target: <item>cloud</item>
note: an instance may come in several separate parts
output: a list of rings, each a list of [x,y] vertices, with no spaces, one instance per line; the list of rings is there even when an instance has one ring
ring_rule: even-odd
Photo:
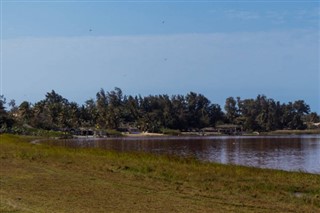
[[[232,9],[224,11],[224,13],[227,18],[241,20],[256,20],[261,18],[261,14],[260,14],[257,12],[245,10],[241,10]]]
[[[286,11],[267,11],[265,15],[265,18],[271,21],[272,23],[277,24],[283,24],[287,22],[288,20],[288,12]]]
[[[229,19],[239,21],[257,21],[266,23],[270,23],[280,25],[290,22],[299,20],[300,21],[308,23],[319,22],[320,10],[319,6],[314,8],[305,9],[287,10],[270,10],[256,11],[240,9],[236,9],[220,10],[216,9],[210,11],[213,13],[222,14],[223,17]]]
[[[296,20],[303,21],[308,21],[310,23],[316,23],[317,25],[318,26],[320,22],[320,8],[318,7],[314,8],[309,10],[303,9],[296,10],[294,13],[294,17]]]

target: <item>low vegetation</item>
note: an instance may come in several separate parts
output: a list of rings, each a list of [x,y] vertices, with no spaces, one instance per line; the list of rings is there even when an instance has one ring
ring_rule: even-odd
[[[320,134],[320,129],[310,129],[306,130],[280,130],[272,131],[265,134],[274,135],[298,135],[315,134]]]
[[[39,138],[28,136],[0,135],[0,158],[1,162],[0,173],[0,212],[71,212],[125,212],[320,212],[320,176],[315,174],[308,174],[300,172],[290,172],[260,169],[231,165],[225,165],[200,162],[195,159],[137,153],[122,153],[92,149],[75,149],[49,146],[30,142]]]
[[[116,130],[110,129],[109,128],[106,132],[109,136],[114,137],[121,137],[124,135],[122,133]]]
[[[169,129],[164,129],[166,128],[162,129],[161,128],[161,133],[165,135],[176,136],[177,136],[181,135],[181,131],[177,130]]]

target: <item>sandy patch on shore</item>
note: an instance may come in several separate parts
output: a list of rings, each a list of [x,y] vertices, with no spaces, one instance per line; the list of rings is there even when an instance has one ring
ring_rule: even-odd
[[[153,133],[145,132],[141,132],[143,133],[133,134],[125,134],[126,136],[133,137],[137,137],[152,136],[162,136],[165,134],[157,133]]]

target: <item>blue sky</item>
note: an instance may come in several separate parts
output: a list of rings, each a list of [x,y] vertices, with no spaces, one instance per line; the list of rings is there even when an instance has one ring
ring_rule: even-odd
[[[54,90],[70,100],[82,104],[86,100],[93,98],[100,89],[111,90],[115,87],[120,87],[125,94],[137,95],[162,94],[185,94],[192,91],[204,94],[214,103],[218,103],[223,107],[225,99],[230,96],[245,98],[254,98],[259,94],[264,94],[271,98],[284,102],[304,99],[311,107],[312,111],[320,112],[320,96],[319,31],[320,3],[315,1],[197,1],[23,1],[2,1],[2,43],[2,92],[8,100],[14,99],[19,103],[24,100],[35,102],[44,98],[45,93]]]

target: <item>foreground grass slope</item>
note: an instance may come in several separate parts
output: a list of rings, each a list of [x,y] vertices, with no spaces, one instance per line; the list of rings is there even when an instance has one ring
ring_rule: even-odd
[[[320,212],[320,175],[257,169],[237,166],[206,163],[202,163],[196,160],[137,153],[120,153],[90,149],[68,149],[28,143],[35,138],[7,135],[0,135],[0,158],[1,162],[0,171],[0,212]]]

